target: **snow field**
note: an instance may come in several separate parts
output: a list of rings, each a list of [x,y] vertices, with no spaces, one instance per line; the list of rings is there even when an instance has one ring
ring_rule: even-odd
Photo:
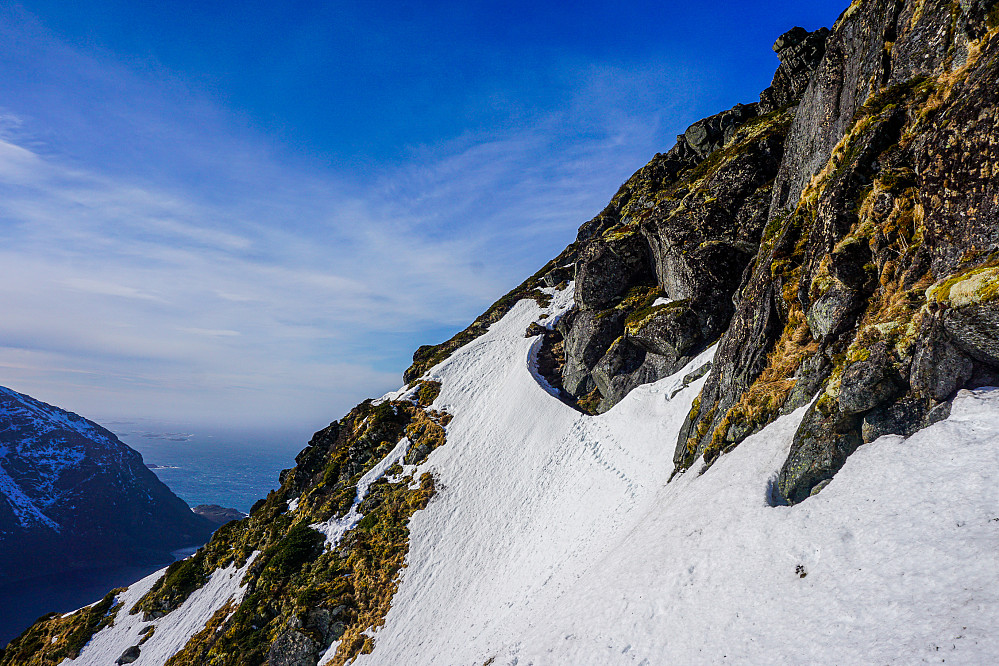
[[[241,585],[244,575],[258,555],[259,551],[252,554],[244,565],[238,568],[233,564],[215,571],[206,585],[193,592],[178,609],[161,618],[148,622],[143,621],[141,612],[133,615],[128,612],[140,598],[146,594],[164,573],[165,569],[151,574],[130,586],[115,601],[122,604],[115,617],[114,624],[103,629],[93,636],[75,660],[64,659],[61,666],[110,666],[128,646],[137,645],[142,639],[140,632],[151,625],[156,626],[153,634],[140,648],[141,654],[134,664],[138,666],[162,665],[174,654],[181,650],[194,634],[201,630],[213,615],[231,601],[238,605],[246,591]]]
[[[999,652],[999,490],[999,391],[962,392],[950,418],[908,438],[885,437],[860,449],[821,493],[794,507],[769,505],[769,486],[783,462],[804,409],[780,419],[723,457],[702,476],[694,469],[666,485],[678,430],[704,379],[675,394],[682,377],[711,353],[670,378],[639,388],[608,413],[595,417],[580,414],[551,396],[531,373],[532,343],[522,332],[544,312],[532,301],[521,301],[499,323],[428,373],[444,385],[434,406],[453,413],[445,446],[435,450],[419,471],[433,471],[439,491],[428,507],[412,517],[408,565],[372,654],[358,656],[354,664],[529,664],[641,664],[764,663],[769,664],[990,663]],[[571,288],[557,294],[550,311],[555,315],[569,307]]]

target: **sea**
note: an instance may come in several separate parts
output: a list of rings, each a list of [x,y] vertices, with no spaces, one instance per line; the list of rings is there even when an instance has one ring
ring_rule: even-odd
[[[138,421],[113,421],[105,425],[125,443],[142,454],[145,463],[172,491],[193,507],[202,504],[215,504],[248,513],[252,505],[270,491],[279,487],[278,477],[281,470],[295,466],[294,458],[308,443],[313,430],[208,428]]]

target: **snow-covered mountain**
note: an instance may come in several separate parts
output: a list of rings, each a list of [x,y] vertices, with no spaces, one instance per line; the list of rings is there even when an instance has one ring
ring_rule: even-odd
[[[361,404],[315,436],[246,519],[227,523],[194,555],[72,614],[44,617],[8,646],[0,664],[51,664],[483,665],[992,663],[999,652],[999,388],[999,87],[999,12],[993,0],[854,0],[830,31],[789,30],[774,46],[783,63],[760,100],[699,121],[629,180],[566,250],[450,340],[418,349],[400,390]]]
[[[169,551],[205,542],[213,524],[196,515],[143,464],[141,455],[118,440],[113,433],[87,419],[0,386],[0,585],[28,578],[79,569],[129,564],[173,561]]]

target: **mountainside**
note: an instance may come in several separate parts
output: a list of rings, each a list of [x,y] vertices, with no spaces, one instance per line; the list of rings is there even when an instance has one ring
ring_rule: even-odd
[[[121,443],[115,435],[94,422],[0,386],[0,585],[43,575],[97,567],[171,562],[171,550],[203,543],[211,533],[212,523],[196,515],[144,465],[140,454]]]
[[[363,403],[316,435],[247,518],[223,525],[198,553],[70,615],[44,617],[7,648],[0,664],[206,664],[548,664],[992,662],[999,651],[999,567],[999,389],[999,308],[999,8],[991,0],[856,0],[829,31],[790,30],[773,45],[782,63],[761,100],[700,120],[632,177],[566,250],[448,342],[418,349],[401,390]]]

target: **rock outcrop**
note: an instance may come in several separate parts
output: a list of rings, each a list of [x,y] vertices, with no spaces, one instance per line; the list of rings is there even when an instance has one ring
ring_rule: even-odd
[[[890,2],[855,2],[827,36],[825,53],[799,103],[785,143],[762,245],[747,280],[736,295],[736,313],[720,342],[714,368],[678,442],[675,459],[679,471],[702,455],[708,463],[774,418],[820,394],[800,427],[778,483],[780,491],[791,503],[805,499],[835,473],[856,447],[885,433],[908,434],[934,417],[958,389],[993,383],[998,365],[991,353],[998,335],[991,303],[999,244],[994,178],[997,99],[991,82],[996,76],[995,12],[990,3]]]
[[[782,36],[775,47],[784,61],[760,103],[738,106],[690,125],[671,150],[657,156],[625,183],[603,212],[580,228],[575,276],[576,309],[560,322],[566,358],[562,387],[584,407],[603,413],[635,387],[671,374],[719,337],[733,314],[732,297],[760,245],[772,197],[772,184],[782,161],[784,140],[793,117],[789,107],[800,95],[821,57],[827,29],[810,33],[798,28]]]
[[[668,375],[708,345],[718,343],[714,366],[676,444],[675,469],[681,472],[702,456],[707,464],[780,415],[814,401],[780,476],[779,489],[789,501],[800,501],[833,475],[857,446],[886,433],[910,434],[942,410],[957,389],[999,383],[994,300],[999,249],[995,171],[997,114],[995,39],[997,12],[992,1],[955,3],[872,0],[852,3],[831,30],[791,29],[773,44],[782,64],[757,104],[739,106],[693,124],[667,153],[658,155],[626,183],[603,212],[580,228],[577,244],[575,309],[559,323],[566,358],[560,384],[581,409],[603,413],[636,386]]]

